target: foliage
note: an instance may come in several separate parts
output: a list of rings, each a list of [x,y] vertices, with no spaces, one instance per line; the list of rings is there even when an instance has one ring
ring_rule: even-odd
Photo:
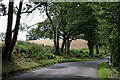
[[[107,64],[107,62],[104,62],[100,64],[99,67],[99,77],[102,78],[109,78],[107,79],[112,78],[113,78],[111,75],[111,73]]]
[[[26,42],[18,41],[15,47],[15,49],[17,52],[15,53],[23,53],[27,55],[28,54],[32,56],[37,58],[38,59],[44,59],[43,54],[45,54],[46,53],[45,48],[44,49],[42,45],[39,45],[31,43]]]
[[[88,48],[86,48],[78,50],[71,50],[70,54],[65,54],[59,55],[59,56],[52,53],[51,53],[53,49],[54,48],[46,46],[40,45],[36,45],[38,44],[31,43],[20,41],[19,40],[16,44],[14,49],[12,53],[12,62],[8,61],[3,61],[3,76],[7,76],[11,74],[11,73],[13,74],[18,72],[22,72],[27,70],[31,70],[31,69],[39,67],[46,66],[59,63],[68,62],[82,61],[86,61],[95,60],[100,58],[102,57],[100,56],[97,58],[93,57],[89,57]],[[50,52],[48,53],[47,51],[49,50]],[[102,58],[105,57],[107,56],[103,56]]]
[[[93,55],[89,55],[89,51],[88,48],[84,48],[82,49],[74,49],[70,50],[70,56],[78,58],[84,58],[82,59],[87,58],[102,58],[106,56],[110,56],[109,55],[107,52],[106,54],[103,48],[100,48],[100,54],[96,54],[95,52],[96,52],[94,49],[94,54]]]
[[[35,33],[35,29],[33,27],[31,30],[27,32],[28,34],[26,36],[26,40],[37,40],[37,37]]]
[[[36,28],[35,29],[35,33],[38,38],[51,38],[49,39],[53,38],[52,35],[52,31],[50,23],[48,20],[45,20],[45,21],[37,25],[39,26]]]
[[[12,58],[16,58],[21,56],[22,55],[26,58],[31,57],[32,59],[37,58],[35,59],[39,60],[55,59],[56,55],[53,54],[54,51],[59,54],[59,38],[63,39],[63,44],[62,48],[64,49],[65,46],[65,50],[68,54],[64,54],[64,51],[61,56],[68,59],[68,58],[75,59],[74,61],[79,58],[99,58],[103,57],[107,53],[111,53],[112,63],[112,67],[116,67],[119,71],[120,67],[120,27],[119,16],[120,18],[119,12],[120,14],[120,2],[110,3],[111,2],[105,3],[100,2],[96,3],[86,3],[80,2],[82,3],[74,2],[76,3],[71,2],[63,3],[56,3],[52,2],[48,3],[44,2],[35,2],[34,4],[32,3],[33,4],[28,3],[24,9],[22,10],[26,12],[21,12],[22,4],[22,2],[20,8],[18,11],[21,13],[32,13],[36,8],[41,11],[39,12],[41,13],[46,12],[47,17],[48,17],[44,22],[40,23],[36,29],[34,29],[34,28],[29,31],[28,32],[29,39],[27,40],[33,40],[39,38],[49,38],[54,40],[54,48],[56,49],[51,49],[47,50],[44,46],[25,42],[18,42],[13,51],[13,48],[17,39],[18,32],[19,28],[20,17],[21,14],[17,15],[19,17],[18,21],[16,21],[15,31],[13,30],[12,32],[12,25],[13,11],[16,12],[13,8],[13,3],[9,3],[10,5],[9,9],[11,13],[8,14],[8,24],[9,22],[7,31],[8,30],[6,34],[6,44],[5,42],[6,50],[6,55],[4,55],[8,58],[12,51],[12,55],[17,55]],[[70,43],[74,39],[79,39],[77,38],[82,38],[88,41],[89,52],[88,50],[84,51],[80,50],[71,50],[69,54]],[[97,53],[97,48],[100,47],[105,47],[105,51],[101,52],[100,50],[100,54],[94,54],[94,45],[97,46],[96,51]],[[57,63],[58,62],[52,60],[50,64],[49,61],[44,65]],[[1,7],[6,8],[6,7],[3,3]],[[6,13],[4,9],[2,11],[4,15]],[[12,35],[13,31],[15,33]],[[35,7],[33,9],[32,5],[33,6]]]
[[[5,33],[1,32],[3,33],[0,33],[0,41],[3,42],[5,41]]]
[[[0,16],[5,16],[7,14],[7,10],[5,9],[7,9],[6,5],[1,2],[0,3]]]
[[[119,70],[120,68],[120,62],[119,64],[120,60],[119,62],[120,58],[119,60],[120,56],[119,54],[120,52],[120,42],[119,44],[120,40],[120,34],[119,29],[120,31],[119,25],[120,27],[119,20],[119,10],[120,12],[119,8],[120,10],[119,6],[119,2],[117,3],[99,3],[99,7],[103,7],[102,8],[98,8],[99,10],[97,14],[98,14],[98,18],[99,18],[98,20],[101,25],[101,29],[102,27],[101,31],[104,38],[104,40],[106,40],[105,44],[107,48],[105,49],[109,50],[110,54],[111,52],[112,58],[112,63],[114,67],[118,67]]]
[[[54,59],[55,57],[56,56],[50,53],[46,53],[48,54],[45,54],[45,57],[48,59]]]

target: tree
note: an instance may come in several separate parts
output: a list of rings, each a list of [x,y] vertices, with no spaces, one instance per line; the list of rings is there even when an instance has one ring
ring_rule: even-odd
[[[50,22],[45,21],[44,23],[41,23],[41,27],[37,29],[39,30],[38,31],[40,30],[40,33],[42,33],[38,36],[44,36],[46,35],[42,35],[43,33],[43,32],[50,31],[50,27],[52,28],[53,38],[55,44],[57,44],[56,42],[58,41],[59,42],[59,38],[63,39],[63,42],[61,48],[61,52],[63,52],[63,49],[65,45],[65,49],[66,53],[69,53],[70,44],[72,40],[81,38],[82,33],[83,34],[87,35],[88,34],[94,32],[94,27],[96,27],[97,23],[93,13],[93,10],[87,6],[85,5],[88,3],[55,3],[61,5],[62,7],[62,16],[64,16],[59,19],[59,14],[56,16],[55,14],[54,16],[52,15],[56,12],[55,11],[54,7],[57,7],[53,5],[55,4],[53,3],[54,4],[50,4],[52,5],[46,13],[47,13],[48,17],[48,20],[49,18]],[[57,18],[58,20],[62,20],[61,21],[60,25],[59,23],[59,29],[57,29],[57,32],[60,32],[58,33],[56,33],[56,27],[58,27],[58,26],[56,26],[58,23],[56,19]],[[45,30],[42,31],[39,29],[42,28]],[[58,39],[56,39],[55,35],[58,34],[57,37]],[[88,14],[88,12],[92,12],[90,13],[91,15]],[[48,15],[48,11],[52,13],[50,13]],[[94,36],[92,35],[94,34],[90,35],[90,36]],[[50,11],[53,10],[54,10],[54,11]],[[60,11],[58,11],[59,12],[60,14]],[[50,23],[51,25],[48,24]],[[88,31],[89,33],[87,33]]]
[[[46,3],[45,2],[44,7],[45,11],[47,16],[50,21],[50,22],[52,29],[53,37],[54,45],[56,53],[57,54],[59,55],[60,54],[59,49],[59,31],[60,25],[62,18],[62,6],[58,3],[48,3],[50,4]],[[51,14],[54,20],[54,23],[51,17]],[[48,10],[49,7],[49,12]]]
[[[7,59],[11,59],[11,54],[15,45],[17,38],[19,28],[21,15],[22,5],[22,0],[19,4],[19,8],[18,9],[16,18],[16,22],[14,30],[12,30],[13,14],[13,12],[14,2],[9,2],[8,16],[8,20],[6,33],[5,44],[5,52],[3,56],[3,58]],[[13,32],[13,36],[12,34]]]
[[[7,11],[6,10],[7,8],[5,4],[1,3],[0,6],[0,16],[4,16],[7,15]]]
[[[35,32],[36,36],[40,39],[41,38],[46,38],[53,39],[51,26],[50,23],[51,22],[47,19],[43,22],[39,23],[37,29],[36,27]]]
[[[18,30],[19,32],[20,26],[20,22],[21,14],[26,13],[28,13],[28,16],[30,12],[31,13],[38,7],[40,7],[40,5],[38,6],[33,5],[36,7],[32,8],[31,9],[32,6],[27,3],[26,5],[27,6],[23,8],[23,13],[22,10],[23,0],[20,0],[19,5],[19,7],[15,6],[18,8],[14,8],[14,0],[9,0],[8,13],[8,20],[6,33],[5,44],[5,51],[3,55],[3,59],[11,59],[11,55],[14,47],[17,40]],[[13,15],[15,12],[16,18],[15,28],[12,30]]]
[[[26,35],[26,39],[29,40],[37,40],[37,37],[35,33],[35,29],[33,27],[31,30],[27,32],[29,34]]]
[[[68,35],[70,35],[69,38],[74,39],[81,38],[80,35],[83,35],[83,38],[88,41],[88,45],[90,53],[90,55],[93,55],[93,48],[95,41],[94,42],[95,36],[94,37],[96,28],[98,25],[96,17],[95,17],[93,9],[87,4],[89,3],[77,3],[72,7],[73,8],[68,11],[70,13],[67,13],[68,15],[66,19],[68,19],[67,22],[68,22],[67,26],[69,26],[65,29],[69,30],[66,32],[71,34]],[[68,18],[69,16],[69,20]]]
[[[120,26],[119,28],[120,24],[119,20],[120,16],[119,14],[120,10],[120,6],[119,2],[115,3],[97,3],[93,5],[93,7],[96,12],[99,24],[100,24],[99,26],[99,30],[101,37],[102,41],[103,39],[102,44],[106,46],[106,49],[110,54],[111,52],[112,64],[114,67],[118,67],[120,70],[120,62],[119,64],[120,60],[120,53],[119,55],[120,51],[120,34],[119,30],[120,32]]]
[[[119,70],[120,68],[120,62],[119,64],[120,60],[120,53],[119,55],[120,51],[120,31],[119,33],[120,29],[120,21],[119,20],[120,16],[119,11],[120,13],[120,7],[119,9],[120,5],[118,1],[118,3],[107,3],[105,4],[109,7],[106,8],[105,6],[104,9],[105,10],[108,12],[104,12],[106,22],[106,26],[109,28],[107,29],[108,35],[108,45],[109,47],[108,48],[111,53],[112,57],[112,63],[114,67],[118,67]]]

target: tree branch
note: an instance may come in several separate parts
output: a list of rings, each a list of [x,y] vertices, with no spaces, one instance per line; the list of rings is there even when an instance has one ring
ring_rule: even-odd
[[[53,22],[47,11],[48,11],[47,7],[47,3],[45,3],[45,7],[44,8],[47,16],[50,21],[51,24],[54,31],[54,27]]]
[[[29,11],[21,12],[21,14],[26,13],[31,13],[37,8],[41,6],[39,5],[37,5],[37,6],[33,8],[33,9]]]

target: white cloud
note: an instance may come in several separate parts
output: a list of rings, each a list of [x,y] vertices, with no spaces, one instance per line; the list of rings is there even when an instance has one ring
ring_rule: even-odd
[[[7,23],[7,16],[3,16],[1,17],[0,18],[0,33],[3,32],[5,32]]]

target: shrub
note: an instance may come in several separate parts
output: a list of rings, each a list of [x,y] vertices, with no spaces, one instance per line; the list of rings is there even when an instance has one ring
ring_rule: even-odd
[[[28,48],[27,47],[23,45],[19,45],[19,49],[21,53],[22,52],[27,53],[28,52]]]
[[[48,53],[44,55],[49,59],[54,59],[55,57],[56,56],[50,53]]]
[[[85,53],[82,51],[80,51],[80,53]]]
[[[37,59],[45,59],[45,57],[42,52],[39,52],[37,56],[36,54]]]
[[[99,58],[101,56],[99,54],[95,54],[94,56],[95,58]]]
[[[18,46],[19,45],[23,45],[23,41],[17,41]]]
[[[25,58],[26,56],[24,55],[27,55],[28,58],[30,56],[35,58],[38,59],[46,59],[45,56],[46,55],[42,55],[46,53],[46,51],[45,47],[44,47],[41,45],[39,45],[32,43],[20,41],[19,40],[16,44],[14,50],[16,50],[12,52],[14,52],[18,53],[16,52],[21,53]],[[53,58],[53,56],[49,55],[48,58]]]

